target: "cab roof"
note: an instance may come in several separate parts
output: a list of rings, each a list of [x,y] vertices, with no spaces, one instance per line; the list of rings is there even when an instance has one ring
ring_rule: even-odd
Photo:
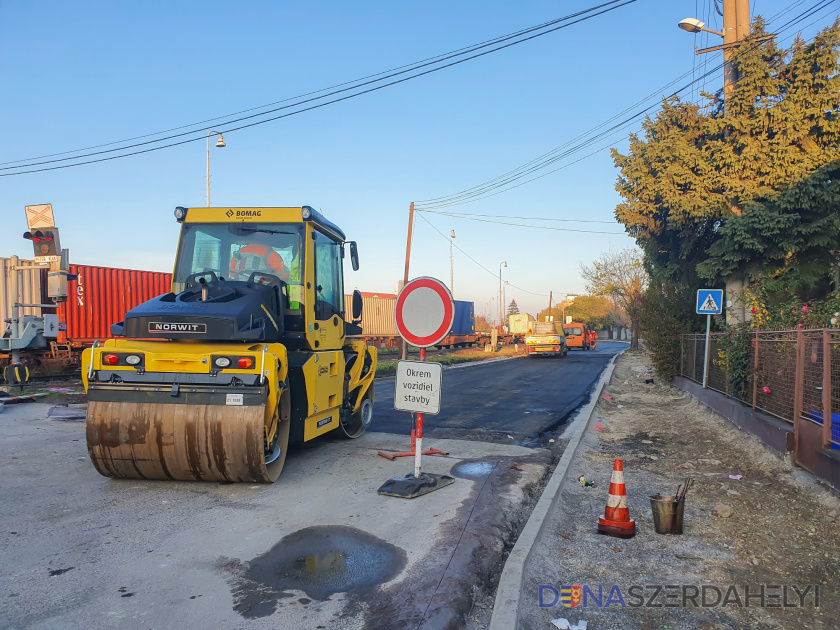
[[[295,207],[217,207],[177,208],[183,211],[183,217],[178,221],[190,223],[213,223],[264,222],[291,223],[311,222],[343,243],[346,239],[344,232],[336,225],[327,219],[319,212],[308,206]]]

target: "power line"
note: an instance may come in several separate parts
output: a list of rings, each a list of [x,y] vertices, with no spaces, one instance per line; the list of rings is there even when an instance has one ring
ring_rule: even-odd
[[[595,234],[625,235],[625,232],[613,232],[593,230],[586,230],[567,228],[562,228],[547,226],[538,226],[479,218],[474,216],[451,214],[443,212],[438,212],[440,215],[467,220],[511,226],[543,230]],[[415,212],[424,212],[423,210],[419,210],[415,208]]]
[[[525,176],[542,169],[589,146],[611,132],[628,126],[657,105],[651,105],[604,131],[593,136],[591,134],[619,116],[620,113],[565,144],[506,173],[476,186],[448,196],[429,199],[417,202],[421,209],[449,207],[473,202],[508,191],[562,169],[603,150],[609,146],[602,147],[573,162],[513,186],[508,185]],[[831,4],[837,0],[822,0],[814,6],[790,20],[779,29],[778,33],[783,32]],[[687,89],[709,75],[722,68],[726,64],[720,64],[671,94],[672,97]],[[639,102],[643,103],[691,73],[689,71]],[[805,0],[798,0],[771,19],[778,17],[790,11]],[[744,54],[761,46],[761,42],[757,42],[750,48],[737,51],[736,56]],[[587,136],[591,136],[577,145],[569,148],[569,143]],[[564,148],[566,150],[561,155],[552,155]],[[501,188],[498,192],[488,193]]]
[[[583,219],[562,219],[546,217],[531,217],[503,215],[481,214],[467,213],[445,212],[430,210],[422,210],[424,213],[444,215],[454,217],[478,217],[505,218],[523,220],[543,221],[564,222],[587,223],[608,224],[615,225],[616,221],[581,220]]]
[[[436,232],[444,239],[449,242],[459,251],[474,263],[494,277],[494,279],[498,278],[497,274],[489,269],[479,262],[448,237],[435,226],[424,216],[420,213],[416,214],[421,218]],[[511,286],[522,292],[541,297],[545,297],[545,294],[537,293],[526,290],[513,284],[508,281],[509,286]]]
[[[392,73],[377,79],[360,83],[356,85],[263,112],[227,121],[221,127],[268,115],[282,110],[296,107],[379,82],[470,53],[504,42],[508,43],[409,76],[348,95],[281,115],[236,127],[221,130],[224,134],[267,123],[353,98],[448,68],[531,40],[572,26],[639,1],[635,0],[611,0],[604,3],[522,31],[464,49],[467,53],[457,52],[447,56],[439,56],[436,61],[411,65],[410,69]],[[91,153],[56,159],[4,167],[0,170],[17,170],[12,173],[0,173],[0,177],[53,170],[117,159],[172,147],[205,139],[203,135],[198,137],[119,155],[47,168],[20,171],[19,169],[81,159],[130,149],[166,141],[211,129],[210,126],[170,136]]]

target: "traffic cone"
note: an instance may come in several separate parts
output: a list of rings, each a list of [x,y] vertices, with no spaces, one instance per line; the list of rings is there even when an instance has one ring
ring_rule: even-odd
[[[623,474],[623,468],[621,459],[616,459],[614,465],[607,504],[604,515],[598,519],[598,533],[624,538],[632,538],[636,532],[635,521],[629,518],[629,511],[627,505],[627,497]]]

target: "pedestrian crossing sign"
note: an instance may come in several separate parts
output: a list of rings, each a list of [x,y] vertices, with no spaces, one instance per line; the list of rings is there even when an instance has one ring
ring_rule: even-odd
[[[721,314],[723,305],[723,289],[699,289],[697,293],[696,314]]]

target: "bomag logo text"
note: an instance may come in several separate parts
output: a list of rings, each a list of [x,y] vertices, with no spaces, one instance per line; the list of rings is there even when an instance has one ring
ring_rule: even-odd
[[[239,210],[235,212],[235,216],[238,218],[261,217],[261,210]]]

